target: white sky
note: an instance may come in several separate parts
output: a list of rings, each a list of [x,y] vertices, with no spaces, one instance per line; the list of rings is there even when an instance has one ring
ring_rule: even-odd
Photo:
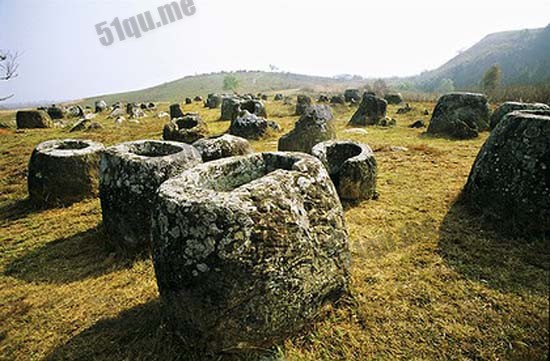
[[[493,32],[546,26],[550,21],[550,0],[497,1],[467,0],[408,0],[342,0],[334,1],[312,0],[195,0],[197,13],[193,16],[147,33],[141,39],[130,39],[105,47],[100,44],[94,26],[103,21],[110,21],[117,16],[122,19],[150,10],[156,17],[156,8],[172,0],[0,0],[0,48],[22,51],[20,78],[0,85],[0,96],[12,92],[17,95],[9,102],[68,99],[143,88],[197,73],[243,69],[266,70],[271,63],[285,71],[328,76],[345,73],[374,77],[413,75],[439,66],[486,35]]]

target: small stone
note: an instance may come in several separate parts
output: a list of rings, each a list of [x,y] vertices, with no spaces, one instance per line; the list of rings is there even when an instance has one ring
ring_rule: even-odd
[[[352,134],[363,135],[367,135],[368,133],[369,132],[365,129],[361,128],[351,128],[343,131],[345,133]]]
[[[423,120],[417,120],[408,127],[411,128],[416,128],[414,129],[424,128],[426,126]]]

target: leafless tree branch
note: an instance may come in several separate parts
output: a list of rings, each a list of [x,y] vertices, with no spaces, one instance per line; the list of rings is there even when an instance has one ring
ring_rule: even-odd
[[[18,71],[19,65],[18,58],[22,55],[18,52],[13,53],[8,51],[6,52],[0,50],[0,81],[7,81],[14,78],[18,77]],[[13,97],[15,95],[13,94],[6,96],[0,96],[0,102],[2,102]]]
[[[19,52],[12,53],[8,51],[8,52],[0,52],[0,80],[6,81],[18,76],[17,72],[19,67],[18,59],[20,56]]]
[[[11,94],[11,95],[3,97],[0,97],[0,102],[4,101],[13,97],[14,95],[15,94]]]

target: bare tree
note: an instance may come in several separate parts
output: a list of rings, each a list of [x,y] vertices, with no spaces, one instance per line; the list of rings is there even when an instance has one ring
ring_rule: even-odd
[[[14,78],[18,77],[18,70],[19,66],[18,59],[20,55],[18,52],[12,53],[8,51],[4,52],[0,50],[0,81],[7,81]],[[0,102],[8,99],[14,96],[13,94],[6,96],[0,96]]]

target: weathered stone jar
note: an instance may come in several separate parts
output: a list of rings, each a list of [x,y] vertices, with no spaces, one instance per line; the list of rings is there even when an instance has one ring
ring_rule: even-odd
[[[42,207],[59,206],[66,206],[84,199],[97,196],[99,179],[99,162],[101,153],[104,149],[102,144],[86,140],[65,139],[48,141],[40,144],[34,149],[29,162],[28,173],[28,190],[30,200],[35,204]]]
[[[53,122],[47,112],[39,110],[31,110],[27,111],[18,111],[16,114],[16,124],[18,129],[49,128],[53,126]]]
[[[240,105],[241,101],[242,100],[238,98],[233,96],[228,96],[230,97],[224,97],[222,101],[221,110],[221,116],[220,120],[234,120],[238,114],[239,110],[238,106]]]
[[[209,94],[205,102],[205,107],[209,108],[210,109],[215,109],[220,107],[222,103],[222,98],[220,95],[216,94]]]
[[[388,103],[389,104],[395,105],[400,104],[403,102],[403,98],[401,94],[399,93],[388,93],[386,94],[385,94],[384,98]]]
[[[550,235],[550,111],[516,111],[508,114],[493,131],[477,157],[462,195],[462,199],[470,206],[494,224],[498,224],[498,229],[516,235]]]
[[[177,103],[175,104],[170,105],[170,118],[173,119],[177,119],[185,116],[181,109],[180,104]]]
[[[550,106],[542,103],[533,103],[511,102],[505,102],[498,107],[492,115],[490,119],[490,130],[494,129],[503,118],[508,114],[514,111],[523,110],[543,110],[550,111]]]
[[[163,127],[163,139],[167,141],[173,141],[191,144],[207,136],[208,134],[208,128],[206,123],[202,119],[198,113],[184,113],[181,118],[173,119]]]
[[[297,98],[296,111],[296,115],[300,115],[304,114],[308,107],[309,108],[313,103],[312,98],[306,95],[298,95]]]
[[[469,139],[477,137],[481,131],[488,130],[490,113],[487,97],[482,94],[458,92],[443,95],[438,101],[433,113],[427,132],[429,134],[457,139]]]
[[[317,144],[312,150],[312,154],[322,161],[335,185],[341,199],[349,201],[374,199],[378,196],[376,189],[377,181],[377,164],[374,153],[368,145],[362,144],[352,141],[328,141]]]
[[[137,250],[147,247],[150,243],[151,211],[156,191],[161,184],[168,179],[202,162],[200,154],[194,147],[181,143],[146,140],[126,143],[108,148],[104,153],[101,160],[100,194],[104,228],[115,246],[130,250]]]
[[[160,187],[153,217],[153,260],[160,293],[169,320],[186,335],[195,335],[198,344],[213,352],[235,348],[268,347],[290,335],[294,334],[311,321],[324,303],[341,295],[347,288],[350,257],[342,207],[333,184],[322,164],[315,158],[301,153],[258,153],[251,155],[224,159],[200,165],[165,183]]]
[[[256,140],[264,138],[272,132],[277,132],[280,130],[280,126],[276,123],[260,117],[245,110],[239,112],[239,116],[231,122],[228,132],[232,135],[247,139]]]
[[[280,138],[278,142],[278,151],[294,151],[298,152],[311,153],[312,148],[317,144],[324,141],[335,139],[336,135],[335,127],[333,123],[333,114],[329,105],[314,105],[307,109],[295,125],[294,129]]]
[[[348,103],[353,101],[356,102],[360,102],[361,100],[361,94],[359,90],[357,89],[346,89],[344,93],[345,102],[349,102]]]
[[[380,122],[385,119],[387,112],[387,101],[374,95],[370,93],[365,93],[359,107],[352,117],[349,123],[351,125],[358,126],[375,125],[379,125]]]

